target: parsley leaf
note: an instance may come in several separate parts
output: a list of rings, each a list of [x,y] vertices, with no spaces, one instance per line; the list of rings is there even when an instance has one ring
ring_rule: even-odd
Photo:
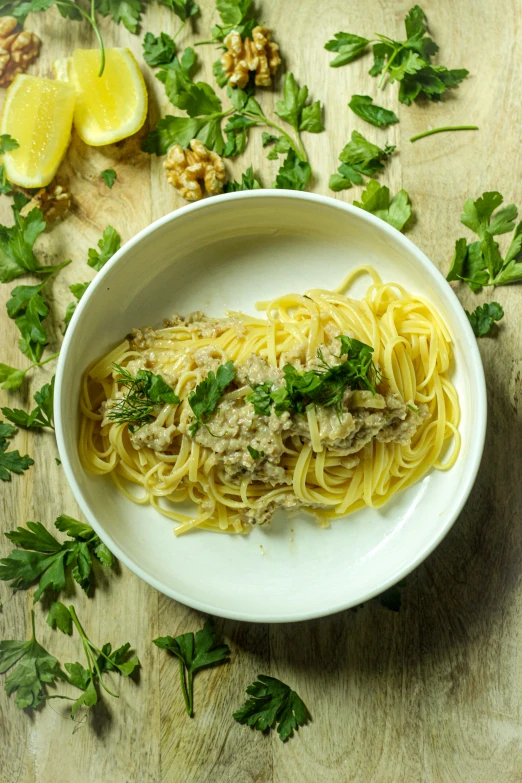
[[[96,0],[96,7],[99,13],[103,16],[110,16],[116,25],[123,21],[124,26],[132,33],[137,34],[142,10],[142,0]]]
[[[304,191],[311,177],[311,168],[309,163],[299,158],[293,149],[289,149],[287,156],[283,164],[278,171],[274,185],[275,189],[288,189]]]
[[[256,415],[262,415],[269,416],[271,412],[272,400],[271,396],[272,384],[267,382],[252,386],[252,391],[246,398],[247,401],[252,403],[254,407],[254,411]]]
[[[267,158],[272,160],[277,159],[279,154],[286,154],[291,148],[290,142],[288,138],[284,136],[276,136],[265,131],[262,135],[262,143],[263,147],[272,146],[267,156]]]
[[[84,668],[79,662],[63,664],[67,674],[64,678],[71,684],[83,691],[82,695],[75,700],[71,709],[73,719],[81,706],[91,707],[98,702],[98,686],[116,698],[117,694],[110,690],[104,681],[103,674],[109,671],[113,671],[125,677],[129,677],[140,664],[139,659],[135,657],[129,658],[130,650],[130,642],[125,644],[113,651],[110,643],[104,644],[100,649],[89,639],[80,623],[73,606],[68,607],[56,601],[51,606],[47,622],[53,627],[57,627],[64,633],[72,632],[73,624],[80,636],[87,661],[88,669]]]
[[[0,226],[0,282],[10,282],[17,277],[30,272],[38,274],[46,272],[46,268],[39,265],[34,254],[33,247],[38,236],[44,231],[46,224],[43,220],[43,214],[38,208],[34,208],[25,218],[21,216],[18,207],[22,209],[21,201],[15,201],[13,208],[15,224],[11,227]]]
[[[299,87],[292,73],[287,73],[284,78],[283,93],[283,99],[277,101],[275,111],[278,116],[290,124],[296,132],[303,131],[318,133],[324,130],[324,125],[322,121],[322,110],[319,100],[312,103],[307,103],[308,97],[308,86]]]
[[[34,464],[34,460],[27,455],[23,456],[16,450],[8,452],[7,449],[9,444],[7,439],[13,437],[16,429],[12,426],[0,422],[0,480],[7,481],[11,480],[11,473],[20,474]]]
[[[260,457],[264,457],[265,455],[264,451],[260,451],[248,445],[247,448],[252,459],[255,460],[259,459]]]
[[[369,180],[364,191],[361,193],[361,202],[353,201],[353,205],[371,213],[384,220],[398,230],[402,231],[410,218],[412,213],[410,200],[408,194],[402,188],[390,201],[390,192],[388,187],[379,185],[375,180]]]
[[[112,364],[119,374],[115,380],[124,388],[128,389],[127,395],[106,411],[107,418],[122,423],[128,423],[132,433],[153,419],[152,415],[158,405],[169,404],[179,404],[180,400],[171,387],[165,382],[161,376],[155,374],[148,370],[139,370],[134,377],[124,368],[116,364]]]
[[[465,311],[472,327],[474,334],[478,337],[482,337],[491,333],[495,321],[501,320],[504,315],[503,309],[499,303],[495,302],[491,302],[477,307],[473,312]]]
[[[81,299],[89,285],[91,281],[86,281],[88,282],[71,284],[69,287],[69,289],[75,298],[76,298],[77,302],[70,302],[67,307],[64,318],[65,330],[67,328],[71,320],[76,308],[77,304]]]
[[[376,39],[371,40],[347,33],[339,33],[326,44],[325,48],[339,53],[330,64],[335,67],[351,62],[364,53],[370,43],[373,44],[374,63],[369,72],[372,76],[380,75],[379,88],[388,79],[390,83],[399,82],[399,101],[408,105],[421,96],[437,102],[446,90],[455,87],[469,74],[466,69],[449,69],[444,66],[434,65],[430,62],[440,47],[427,35],[427,19],[422,9],[417,4],[408,13],[405,19],[406,41],[395,41],[384,35],[377,34]]]
[[[7,696],[16,691],[15,702],[17,707],[21,709],[37,707],[46,699],[46,685],[64,677],[57,659],[46,651],[36,640],[35,631],[34,612],[31,611],[32,636],[28,641],[16,641],[6,640],[0,642],[0,673],[4,673],[17,664],[7,677],[5,683],[5,688]]]
[[[351,188],[353,184],[360,184],[364,182],[363,175],[370,177],[381,171],[395,147],[388,145],[383,149],[365,139],[358,131],[354,130],[350,141],[338,156],[342,163],[337,172],[330,177],[329,186],[334,191]]]
[[[165,33],[161,33],[157,38],[152,33],[148,32],[145,36],[143,43],[143,56],[146,63],[152,67],[156,67],[170,64],[173,60],[176,52],[176,45],[173,39]]]
[[[106,169],[99,174],[101,178],[105,183],[109,189],[112,189],[114,183],[117,177],[116,172],[112,169]]]
[[[327,42],[324,48],[329,51],[338,52],[337,56],[329,63],[330,67],[338,67],[350,63],[359,57],[365,52],[370,41],[368,39],[349,33],[341,32],[334,35],[334,38]]]
[[[87,594],[92,584],[92,555],[104,566],[112,566],[114,559],[110,552],[89,525],[77,521],[66,515],[60,515],[55,522],[55,527],[69,536],[69,540],[61,543],[39,522],[27,522],[27,529],[19,526],[16,530],[5,533],[6,537],[22,549],[14,549],[7,558],[0,559],[0,580],[11,581],[12,589],[26,589],[35,582],[40,581],[34,596],[34,602],[38,601],[45,589],[59,592],[66,587],[66,572],[70,571],[73,577]]]
[[[20,409],[11,409],[7,407],[0,408],[6,419],[14,423],[16,426],[26,428],[26,429],[48,427],[54,429],[53,406],[54,385],[55,377],[53,376],[50,383],[43,385],[41,389],[35,393],[34,397],[37,407],[30,413]]]
[[[238,722],[249,726],[260,731],[264,731],[277,725],[277,730],[281,740],[286,741],[298,727],[306,724],[311,717],[304,703],[295,691],[278,679],[264,675],[258,675],[258,679],[246,688],[246,692],[250,695],[245,704],[234,713],[233,718]]]
[[[96,271],[100,271],[108,260],[120,249],[120,237],[118,233],[113,227],[109,225],[105,229],[101,238],[98,242],[99,251],[93,248],[88,249],[88,265],[95,269]]]
[[[30,368],[25,370],[21,370],[14,368],[0,362],[0,381],[2,389],[10,389],[14,390],[19,388],[22,383],[27,372]]]
[[[19,144],[17,140],[12,137],[8,134],[0,134],[0,156],[6,152],[19,148]]]
[[[200,42],[201,43],[211,43],[217,41],[223,41],[226,36],[233,30],[237,30],[243,39],[252,37],[252,29],[259,24],[255,19],[248,18],[252,4],[252,0],[216,0],[216,7],[220,15],[222,21],[222,25],[215,25],[212,29],[212,41]]]
[[[204,380],[199,383],[189,394],[188,400],[194,414],[194,419],[189,429],[191,437],[195,437],[200,426],[204,426],[207,421],[216,408],[225,389],[234,380],[235,374],[233,361],[229,360],[223,365],[219,366],[216,373],[210,371]]]
[[[261,184],[255,176],[251,165],[242,175],[240,182],[235,181],[228,181],[224,188],[224,192],[235,192],[247,190],[253,190],[262,188]]]
[[[156,638],[152,641],[157,647],[167,650],[179,659],[180,682],[187,712],[189,716],[193,716],[193,682],[194,674],[202,668],[226,661],[230,651],[226,644],[218,645],[212,619],[209,617],[201,630],[196,633],[186,633],[173,637],[169,636]]]
[[[158,0],[161,4],[169,8],[180,18],[183,23],[189,18],[195,15],[199,12],[199,5],[193,0]]]
[[[466,201],[460,221],[478,235],[479,240],[468,244],[465,238],[457,239],[454,254],[447,277],[447,281],[464,280],[473,292],[478,292],[482,286],[501,285],[522,281],[522,222],[515,226],[518,213],[517,208],[513,203],[499,210],[504,198],[499,192],[484,192],[481,197],[474,201],[470,198]],[[500,254],[498,243],[494,241],[493,236],[507,233],[515,229],[511,242],[504,259]]]
[[[373,99],[369,96],[357,95],[353,95],[348,105],[356,115],[368,122],[377,127],[386,127],[392,124],[399,122],[399,120],[395,113],[392,111],[373,104]]]
[[[11,297],[6,304],[8,316],[13,319],[21,334],[21,338],[19,342],[19,347],[22,353],[35,363],[39,363],[44,348],[47,343],[47,333],[43,325],[43,321],[48,314],[49,310],[40,293],[44,284],[32,286],[16,286],[11,293]]]

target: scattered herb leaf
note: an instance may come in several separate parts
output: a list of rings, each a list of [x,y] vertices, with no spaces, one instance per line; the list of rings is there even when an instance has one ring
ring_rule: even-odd
[[[204,426],[219,403],[220,399],[226,388],[233,380],[235,376],[234,363],[230,360],[223,365],[219,366],[216,373],[210,371],[204,380],[199,383],[190,393],[188,398],[190,406],[194,414],[194,419],[189,429],[191,437],[195,437],[200,426]]]
[[[98,271],[100,271],[106,263],[120,248],[121,239],[118,233],[113,227],[109,225],[105,229],[101,238],[98,242],[98,250],[91,248],[88,251],[88,265]]]
[[[252,459],[255,460],[259,459],[260,457],[264,457],[265,455],[264,451],[260,451],[248,445],[247,448]]]
[[[37,429],[47,427],[54,429],[53,407],[54,385],[55,377],[53,376],[50,383],[43,385],[41,389],[35,393],[34,397],[37,407],[30,413],[20,409],[11,409],[4,406],[1,410],[6,419],[12,422],[19,427]]]
[[[364,191],[361,193],[361,202],[353,201],[354,205],[369,212],[384,220],[398,230],[402,231],[410,218],[412,213],[410,200],[406,191],[402,189],[390,200],[390,192],[388,187],[379,185],[375,180],[369,180]]]
[[[242,707],[234,713],[233,718],[238,722],[249,726],[260,731],[265,731],[276,725],[279,736],[283,742],[293,735],[293,731],[306,724],[310,718],[308,710],[301,698],[288,686],[275,678],[264,675],[258,675],[258,679],[247,687],[246,691],[250,696]]]
[[[330,177],[329,187],[335,191],[351,188],[353,184],[364,184],[363,176],[372,177],[383,169],[388,159],[396,147],[386,144],[384,150],[366,140],[362,134],[354,130],[350,141],[344,148],[338,157],[342,163],[337,172]]]
[[[373,99],[369,96],[357,95],[353,95],[348,105],[356,115],[368,122],[377,127],[386,127],[400,121],[394,112],[374,104]]]
[[[109,189],[112,189],[114,183],[117,177],[116,173],[114,169],[106,169],[99,174],[101,178],[105,183]]]
[[[474,334],[478,337],[482,337],[490,334],[495,322],[501,320],[505,314],[502,307],[498,302],[490,302],[481,306],[477,306],[473,312],[465,311],[472,327]]]
[[[15,427],[11,425],[0,422],[0,481],[11,481],[11,473],[20,474],[34,464],[34,460],[27,455],[21,456],[18,450],[7,451],[9,444],[8,439],[13,437],[15,433]]]

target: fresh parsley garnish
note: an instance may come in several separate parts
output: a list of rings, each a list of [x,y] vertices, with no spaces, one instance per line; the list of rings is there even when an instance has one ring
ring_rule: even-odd
[[[234,192],[259,189],[262,187],[259,181],[255,176],[251,165],[241,176],[241,181],[228,181],[225,185],[224,192]]]
[[[329,187],[336,192],[345,189],[351,188],[353,184],[364,184],[363,176],[372,177],[383,169],[389,157],[396,147],[386,144],[384,150],[366,139],[359,131],[353,130],[351,140],[345,147],[338,157],[342,164],[338,169],[338,172],[330,176]]]
[[[236,30],[241,35],[242,39],[252,37],[252,30],[260,23],[249,16],[252,8],[252,0],[216,0],[216,7],[220,15],[222,23],[211,28],[212,39],[205,41],[200,41],[195,45],[207,44],[221,42],[232,30]]]
[[[522,281],[522,220],[515,228],[515,221],[518,215],[517,207],[513,204],[499,209],[504,197],[497,191],[483,193],[481,197],[474,201],[470,198],[466,201],[460,221],[480,238],[469,245],[464,237],[456,241],[454,256],[447,277],[447,281],[464,280],[473,292],[478,292],[482,286],[503,285]],[[513,231],[514,233],[505,257],[501,257],[498,244],[492,237]]]
[[[78,304],[89,285],[91,281],[86,281],[88,282],[71,284],[69,289],[75,298],[77,302],[70,302],[66,309],[64,320],[65,329],[66,331]]]
[[[21,548],[13,550],[9,556],[0,560],[0,580],[11,581],[12,589],[26,589],[38,580],[38,587],[34,595],[34,602],[39,600],[43,592],[47,590],[58,592],[66,588],[66,573],[70,573],[75,580],[87,594],[92,584],[92,567],[93,557],[105,566],[112,567],[114,560],[112,553],[94,532],[90,526],[65,515],[60,515],[54,524],[59,531],[67,534],[70,539],[61,543],[39,522],[27,522],[27,529],[20,527],[4,534],[10,541]]]
[[[122,399],[117,401],[106,413],[107,418],[122,423],[127,423],[132,433],[153,419],[152,413],[162,404],[179,404],[180,400],[173,390],[163,379],[160,375],[155,374],[148,370],[139,370],[134,378],[128,370],[116,364],[112,364],[118,374],[115,380],[124,388],[128,389],[127,395]]]
[[[149,66],[154,67],[169,65],[173,60],[176,53],[176,45],[173,39],[165,33],[161,33],[158,37],[149,32],[145,36],[143,43],[143,57],[145,61]]]
[[[19,144],[17,140],[12,137],[8,134],[0,134],[0,155],[2,155],[6,152],[19,148]]]
[[[354,201],[353,205],[371,213],[384,220],[398,230],[402,231],[410,219],[412,214],[410,199],[406,191],[402,189],[391,199],[389,187],[380,185],[374,180],[369,180],[364,191],[361,193],[361,201]]]
[[[34,245],[39,235],[45,230],[46,226],[41,210],[34,207],[25,218],[19,213],[29,200],[21,193],[16,192],[13,197],[14,201],[12,207],[14,218],[14,225],[9,227],[0,225],[0,282],[5,283],[10,282],[20,276],[31,273],[45,277],[51,276],[61,269],[71,261],[55,266],[44,266],[39,264],[34,253]]]
[[[36,429],[47,427],[54,429],[53,406],[54,385],[55,377],[53,376],[50,382],[42,386],[42,388],[34,394],[34,400],[37,406],[29,413],[20,409],[11,409],[7,407],[1,408],[3,416],[17,426],[29,429]]]
[[[100,173],[100,176],[109,189],[113,189],[112,188],[117,177],[116,173],[114,169],[106,169]]]
[[[472,327],[474,334],[478,337],[482,337],[491,333],[494,323],[502,319],[504,315],[503,307],[498,302],[490,302],[481,306],[477,306],[473,312],[465,311]]]
[[[113,651],[111,643],[106,643],[100,648],[89,639],[81,625],[73,606],[67,607],[59,602],[54,602],[51,606],[47,622],[52,627],[56,627],[64,633],[71,634],[74,625],[81,639],[87,662],[87,668],[78,662],[63,664],[67,674],[63,676],[70,684],[83,691],[82,695],[75,700],[64,696],[57,696],[57,698],[67,698],[74,702],[71,709],[71,717],[75,717],[76,713],[81,706],[90,707],[97,703],[99,696],[98,692],[100,687],[112,696],[118,698],[118,694],[114,693],[105,683],[103,675],[109,671],[113,671],[121,676],[128,677],[141,665],[137,656],[129,657],[131,646],[128,642]]]
[[[338,34],[324,46],[327,50],[337,52],[337,56],[329,63],[333,68],[351,62],[366,52],[369,45],[373,45],[374,64],[368,73],[373,76],[380,76],[379,87],[383,86],[387,78],[391,84],[395,81],[399,82],[399,101],[407,105],[422,96],[432,101],[439,101],[446,90],[457,86],[470,73],[464,69],[449,69],[443,66],[432,64],[432,59],[439,49],[438,45],[428,36],[427,18],[420,6],[415,5],[408,13],[405,19],[406,41],[395,41],[387,36],[377,34],[375,39],[370,39],[344,32]]]
[[[386,127],[400,121],[394,112],[374,104],[373,99],[369,96],[357,95],[353,95],[348,105],[356,115],[360,117],[367,122],[377,127]]]
[[[250,697],[241,708],[234,713],[233,718],[238,722],[249,726],[260,731],[267,731],[276,725],[278,734],[283,742],[293,735],[293,731],[306,724],[310,718],[309,711],[302,700],[295,691],[278,679],[261,674],[256,681],[247,687],[246,691]]]
[[[327,364],[320,349],[317,354],[320,368],[299,373],[293,365],[288,364],[283,367],[285,382],[283,387],[273,389],[270,383],[256,385],[246,399],[253,404],[255,413],[259,415],[270,415],[271,407],[279,415],[286,411],[303,413],[309,405],[334,406],[340,414],[342,407],[342,399],[346,389],[366,389],[375,393],[375,385],[381,380],[381,375],[373,363],[373,348],[353,338],[342,335],[337,338],[342,342],[339,358],[347,357],[341,364],[331,366]]]
[[[12,438],[16,432],[16,428],[10,424],[0,422],[0,480],[5,481],[11,481],[11,473],[20,474],[34,464],[34,460],[27,455],[21,456],[18,450],[7,451],[9,444],[8,439]]]
[[[201,426],[205,426],[209,418],[216,408],[227,386],[234,380],[235,374],[233,361],[229,360],[224,365],[220,365],[215,373],[211,370],[204,380],[199,383],[189,394],[188,400],[194,414],[194,419],[189,429],[191,437],[195,437],[198,430]]]
[[[0,673],[4,673],[15,667],[7,677],[5,683],[6,695],[16,692],[15,701],[16,705],[19,709],[34,708],[38,706],[47,698],[46,685],[64,677],[57,659],[45,650],[36,640],[35,629],[34,612],[31,610],[31,625],[32,629],[31,638],[26,641],[5,640],[0,642]]]
[[[101,238],[98,242],[98,250],[91,248],[88,251],[88,265],[99,272],[107,262],[120,248],[121,239],[119,234],[113,227],[109,225],[105,229]]]
[[[179,659],[180,682],[186,709],[188,716],[193,716],[193,682],[194,674],[202,668],[223,662],[228,658],[230,651],[226,644],[218,645],[212,619],[208,618],[203,628],[196,633],[186,633],[173,637],[169,636],[156,638],[152,641],[157,647],[167,650]]]
[[[256,460],[260,458],[260,457],[264,457],[265,455],[264,451],[260,451],[248,445],[247,448],[249,453],[253,460]]]

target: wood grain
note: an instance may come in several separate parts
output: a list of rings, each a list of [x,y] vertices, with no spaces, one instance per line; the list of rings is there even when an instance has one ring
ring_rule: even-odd
[[[103,578],[93,600],[72,589],[70,597],[94,641],[133,642],[143,663],[139,680],[114,683],[122,696],[96,707],[75,733],[65,707],[54,701],[32,716],[21,713],[0,687],[0,780],[4,783],[63,783],[72,779],[95,783],[285,783],[289,781],[385,783],[518,783],[522,778],[521,572],[522,546],[521,507],[522,337],[520,287],[510,286],[476,297],[462,286],[456,290],[466,308],[495,297],[507,311],[498,338],[479,341],[488,383],[489,421],[485,455],[476,486],[460,518],[442,544],[409,579],[398,615],[377,605],[298,625],[266,626],[217,621],[217,628],[232,647],[231,663],[202,673],[195,679],[195,719],[185,716],[174,661],[151,644],[152,637],[198,629],[204,618],[154,591],[123,567]],[[377,97],[376,81],[367,77],[368,57],[341,69],[330,69],[323,43],[340,29],[367,35],[377,31],[400,37],[408,1],[336,0],[321,4],[308,0],[263,0],[261,15],[279,43],[287,66],[325,105],[326,133],[305,137],[314,172],[313,191],[325,193],[339,153],[355,127],[372,140],[396,144],[399,150],[381,181],[410,193],[417,218],[409,236],[445,272],[455,239],[466,233],[458,219],[466,197],[499,188],[508,202],[522,203],[520,135],[522,63],[518,54],[522,11],[519,1],[435,0],[423,3],[444,65],[469,68],[472,76],[439,105],[399,106],[394,86],[379,94],[379,103],[398,112],[400,123],[385,131],[366,126],[346,106],[353,92]],[[147,128],[137,137],[106,148],[87,148],[75,135],[59,175],[73,193],[74,211],[62,224],[38,242],[47,259],[74,261],[51,285],[52,349],[59,346],[69,284],[93,277],[85,257],[110,222],[125,239],[183,203],[163,177],[160,160],[140,152],[140,141]],[[3,530],[34,518],[50,527],[58,513],[80,514],[58,465],[53,435],[18,432],[15,447],[36,457],[33,469],[1,486]],[[231,721],[232,711],[243,702],[245,686],[261,671],[291,683],[308,704],[314,720],[284,746],[275,735],[265,737]],[[168,9],[151,2],[139,38],[103,19],[101,28],[107,45],[129,46],[140,60],[151,96],[150,127],[170,109],[162,87],[141,59],[141,39],[146,31],[175,33],[179,23]],[[95,43],[87,25],[65,22],[54,10],[30,16],[27,23],[45,42],[33,72],[51,76],[51,60]],[[0,584],[0,637],[21,639],[28,631],[32,596]],[[266,161],[257,128],[245,154],[227,167],[236,176],[252,162],[266,185],[272,181],[278,164]],[[44,606],[36,605],[38,635],[60,660],[76,660],[78,642],[46,628]],[[36,373],[19,393],[1,393],[1,405],[29,407],[32,394],[54,372],[51,366]],[[16,345],[16,329],[1,310],[2,362],[25,367]],[[201,0],[202,16],[179,38],[183,46],[206,35],[216,16],[211,0]],[[411,144],[408,137],[432,126],[463,123],[480,125],[480,132],[439,135]],[[201,47],[201,77],[211,80],[212,47]],[[118,182],[110,192],[97,176],[107,166],[117,169]],[[263,106],[270,112],[282,85],[261,95]],[[10,223],[9,199],[0,197],[0,221]],[[359,188],[335,196],[351,202],[359,196]],[[7,555],[11,546],[2,538],[0,552]],[[12,287],[0,286],[2,303]]]

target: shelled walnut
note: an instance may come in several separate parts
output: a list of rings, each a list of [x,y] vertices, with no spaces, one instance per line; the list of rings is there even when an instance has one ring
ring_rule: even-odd
[[[221,64],[230,84],[242,88],[246,87],[251,72],[255,72],[255,86],[269,87],[272,82],[271,77],[275,75],[281,62],[278,44],[272,41],[270,31],[266,28],[257,25],[252,32],[252,39],[248,38],[242,40],[240,33],[233,30],[225,37],[224,43],[228,50],[221,56]]]
[[[71,194],[60,185],[55,184],[42,189],[32,196],[31,200],[23,207],[20,214],[24,217],[35,207],[39,208],[43,212],[43,217],[47,224],[54,223],[63,218],[70,208],[71,204]]]
[[[226,179],[226,173],[223,159],[217,154],[208,150],[202,142],[196,139],[192,139],[188,148],[184,150],[179,144],[172,145],[163,164],[167,179],[187,201],[198,201],[204,196],[202,184],[207,195],[216,195],[221,193]]]
[[[32,61],[36,59],[39,53],[41,41],[35,33],[23,30],[16,30],[18,23],[14,17],[6,16],[0,18],[0,86],[8,86],[17,74],[25,72]]]

